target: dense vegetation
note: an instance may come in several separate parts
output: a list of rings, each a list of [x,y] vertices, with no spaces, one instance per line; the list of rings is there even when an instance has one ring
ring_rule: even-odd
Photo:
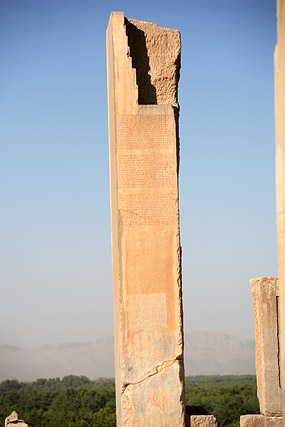
[[[115,393],[114,380],[104,379],[93,381],[83,376],[79,377],[71,375],[61,379],[40,379],[31,383],[21,383],[16,380],[6,380],[0,384],[0,426],[4,425],[5,418],[14,410],[18,412],[20,417],[26,421],[30,427],[115,427],[116,423],[115,410]],[[239,418],[241,414],[254,413],[259,413],[258,402],[256,396],[256,380],[254,376],[200,376],[200,377],[186,377],[186,404],[194,406],[202,406],[211,414],[215,415],[223,427],[239,426]]]
[[[218,420],[221,426],[234,427],[240,425],[240,415],[247,414],[252,414],[259,413],[259,405],[256,393],[256,376],[196,376],[196,377],[186,377],[186,405],[202,406],[207,410],[209,414],[213,414]]]
[[[61,379],[39,379],[32,383],[20,383],[16,380],[9,380],[5,381],[0,384],[0,426],[3,426],[5,418],[14,410],[18,412],[20,418],[25,420],[32,427],[88,427],[93,426],[112,427],[116,427],[115,404],[115,395],[114,380],[103,379],[95,381],[91,381],[86,377],[68,376]]]

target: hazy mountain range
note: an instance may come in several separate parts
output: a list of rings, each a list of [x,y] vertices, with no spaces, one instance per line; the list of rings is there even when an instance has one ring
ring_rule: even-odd
[[[69,343],[58,343],[30,349],[23,349],[13,346],[4,344],[0,345],[0,381],[17,378],[21,381],[30,381],[40,378],[62,377],[66,375],[84,375],[92,379],[100,377],[114,377],[114,358],[113,337],[107,337],[96,341]],[[254,358],[255,346],[254,340],[215,333],[196,331],[185,334],[185,361],[186,375],[245,374],[255,374]]]

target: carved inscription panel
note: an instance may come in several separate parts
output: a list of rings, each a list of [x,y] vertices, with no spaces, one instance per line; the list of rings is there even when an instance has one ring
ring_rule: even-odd
[[[166,297],[165,293],[153,293],[151,294],[137,294],[128,296],[127,300],[128,310],[127,308],[130,329],[136,330],[149,331],[154,330],[165,329],[167,326],[166,303]]]
[[[120,116],[117,121],[117,173],[118,195],[118,207],[122,224],[127,226],[152,225],[158,224],[171,225],[178,224],[177,166],[176,155],[176,130],[174,116],[160,115],[155,116],[141,115]]]
[[[175,123],[172,116],[162,115],[138,115],[121,116],[117,117],[117,148],[120,149],[157,149],[161,148],[162,149],[173,148],[173,137],[175,134]]]
[[[118,197],[118,201],[120,209],[120,213],[122,224],[128,226],[151,225],[172,225],[178,223],[178,212],[177,208],[178,204],[177,196],[172,194],[160,194],[158,195],[154,193],[133,193],[129,194],[120,190]]]
[[[118,154],[117,158],[118,164],[118,169],[120,173],[118,176],[118,188],[126,188],[167,187],[173,188],[176,182],[176,173],[173,167],[173,160],[174,162],[173,153],[166,152],[155,154],[157,153],[144,154],[140,152],[134,152],[130,154]]]

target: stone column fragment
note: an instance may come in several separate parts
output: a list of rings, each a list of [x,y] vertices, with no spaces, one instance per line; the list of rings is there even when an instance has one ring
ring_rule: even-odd
[[[123,12],[112,12],[107,31],[107,54],[111,209],[114,305],[117,426],[184,426],[184,381],[180,249],[178,198],[178,156],[179,150],[177,89],[179,77],[181,44],[179,31],[162,28],[154,24],[125,18]]]
[[[250,280],[253,302],[255,325],[256,356],[257,393],[260,406],[260,413],[265,416],[274,417],[282,416],[282,408],[280,380],[279,351],[280,351],[279,338],[279,321],[278,310],[279,300],[278,277],[263,277]]]
[[[14,426],[21,427],[29,427],[29,425],[23,420],[19,420],[18,418],[18,414],[16,411],[12,411],[12,412],[7,418],[6,416],[5,423],[5,427],[16,427]]]

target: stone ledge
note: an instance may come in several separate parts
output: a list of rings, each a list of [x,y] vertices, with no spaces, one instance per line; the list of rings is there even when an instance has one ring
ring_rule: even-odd
[[[282,427],[282,418],[284,417],[268,417],[263,415],[257,414],[251,414],[247,415],[242,415],[240,418],[240,427]]]

